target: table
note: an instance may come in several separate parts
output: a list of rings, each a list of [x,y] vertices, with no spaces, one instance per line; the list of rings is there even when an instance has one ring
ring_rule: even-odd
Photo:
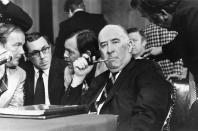
[[[115,131],[116,129],[117,121],[117,117],[119,116],[113,115],[105,115],[85,114],[80,114],[82,115],[77,115],[61,117],[43,120],[32,119],[28,119],[8,118],[0,118],[1,125],[0,127],[0,131]]]

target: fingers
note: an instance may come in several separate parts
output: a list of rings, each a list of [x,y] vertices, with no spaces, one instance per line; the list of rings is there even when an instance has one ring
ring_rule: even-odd
[[[145,58],[151,55],[151,53],[152,49],[150,48],[146,49],[145,50],[142,54],[141,57]]]
[[[73,64],[74,68],[77,68],[79,70],[83,70],[87,68],[88,67],[88,63],[86,59],[83,57],[78,58],[77,60],[75,60]]]

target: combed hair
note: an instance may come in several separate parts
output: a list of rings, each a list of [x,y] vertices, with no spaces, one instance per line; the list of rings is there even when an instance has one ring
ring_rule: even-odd
[[[47,41],[48,45],[51,45],[51,42],[50,42],[48,37],[39,32],[35,32],[27,34],[26,35],[26,42],[23,47],[26,54],[28,52],[27,48],[27,44],[28,42],[32,42],[37,40],[42,37]]]
[[[100,54],[98,45],[98,41],[96,36],[94,32],[90,30],[82,30],[77,32],[76,32],[69,36],[66,40],[67,42],[67,40],[73,38],[71,37],[76,37],[77,47],[80,54],[81,55],[87,51],[89,50],[91,52],[91,56],[95,56],[97,60],[100,56]]]
[[[171,13],[175,11],[176,10],[176,6],[180,3],[181,0],[131,0],[131,4],[130,2],[132,8],[138,8],[136,7],[141,6],[142,9],[148,12],[158,12],[162,10],[160,9],[164,9],[168,12]]]
[[[24,34],[23,30],[19,27],[12,24],[1,24],[0,27],[0,42],[1,44],[5,44],[7,42],[7,38],[12,32],[17,31],[22,32]]]
[[[128,28],[127,31],[128,35],[130,33],[139,32],[139,33],[144,41],[145,39],[146,41],[146,36],[143,30],[139,29],[135,27],[131,28]]]
[[[64,10],[65,12],[69,12],[70,8],[72,12],[77,8],[80,8],[78,7],[85,9],[84,3],[83,0],[66,0],[64,6]]]

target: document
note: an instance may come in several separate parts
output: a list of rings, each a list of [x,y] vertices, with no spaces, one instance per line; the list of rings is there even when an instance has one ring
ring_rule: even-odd
[[[87,113],[88,111],[88,107],[85,105],[64,105],[66,106],[60,105],[49,105],[41,104],[39,105],[24,106],[20,107],[4,108],[0,108],[0,117],[7,117],[24,118],[33,118],[44,119],[56,117],[70,115],[80,114]]]

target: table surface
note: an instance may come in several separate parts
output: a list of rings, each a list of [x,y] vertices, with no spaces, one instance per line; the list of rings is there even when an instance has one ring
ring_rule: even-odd
[[[116,130],[117,120],[117,116],[115,115],[105,115],[85,114],[80,114],[82,115],[77,115],[61,117],[43,120],[32,119],[28,119],[8,118],[0,118],[0,124],[1,122],[0,131],[114,131]]]

